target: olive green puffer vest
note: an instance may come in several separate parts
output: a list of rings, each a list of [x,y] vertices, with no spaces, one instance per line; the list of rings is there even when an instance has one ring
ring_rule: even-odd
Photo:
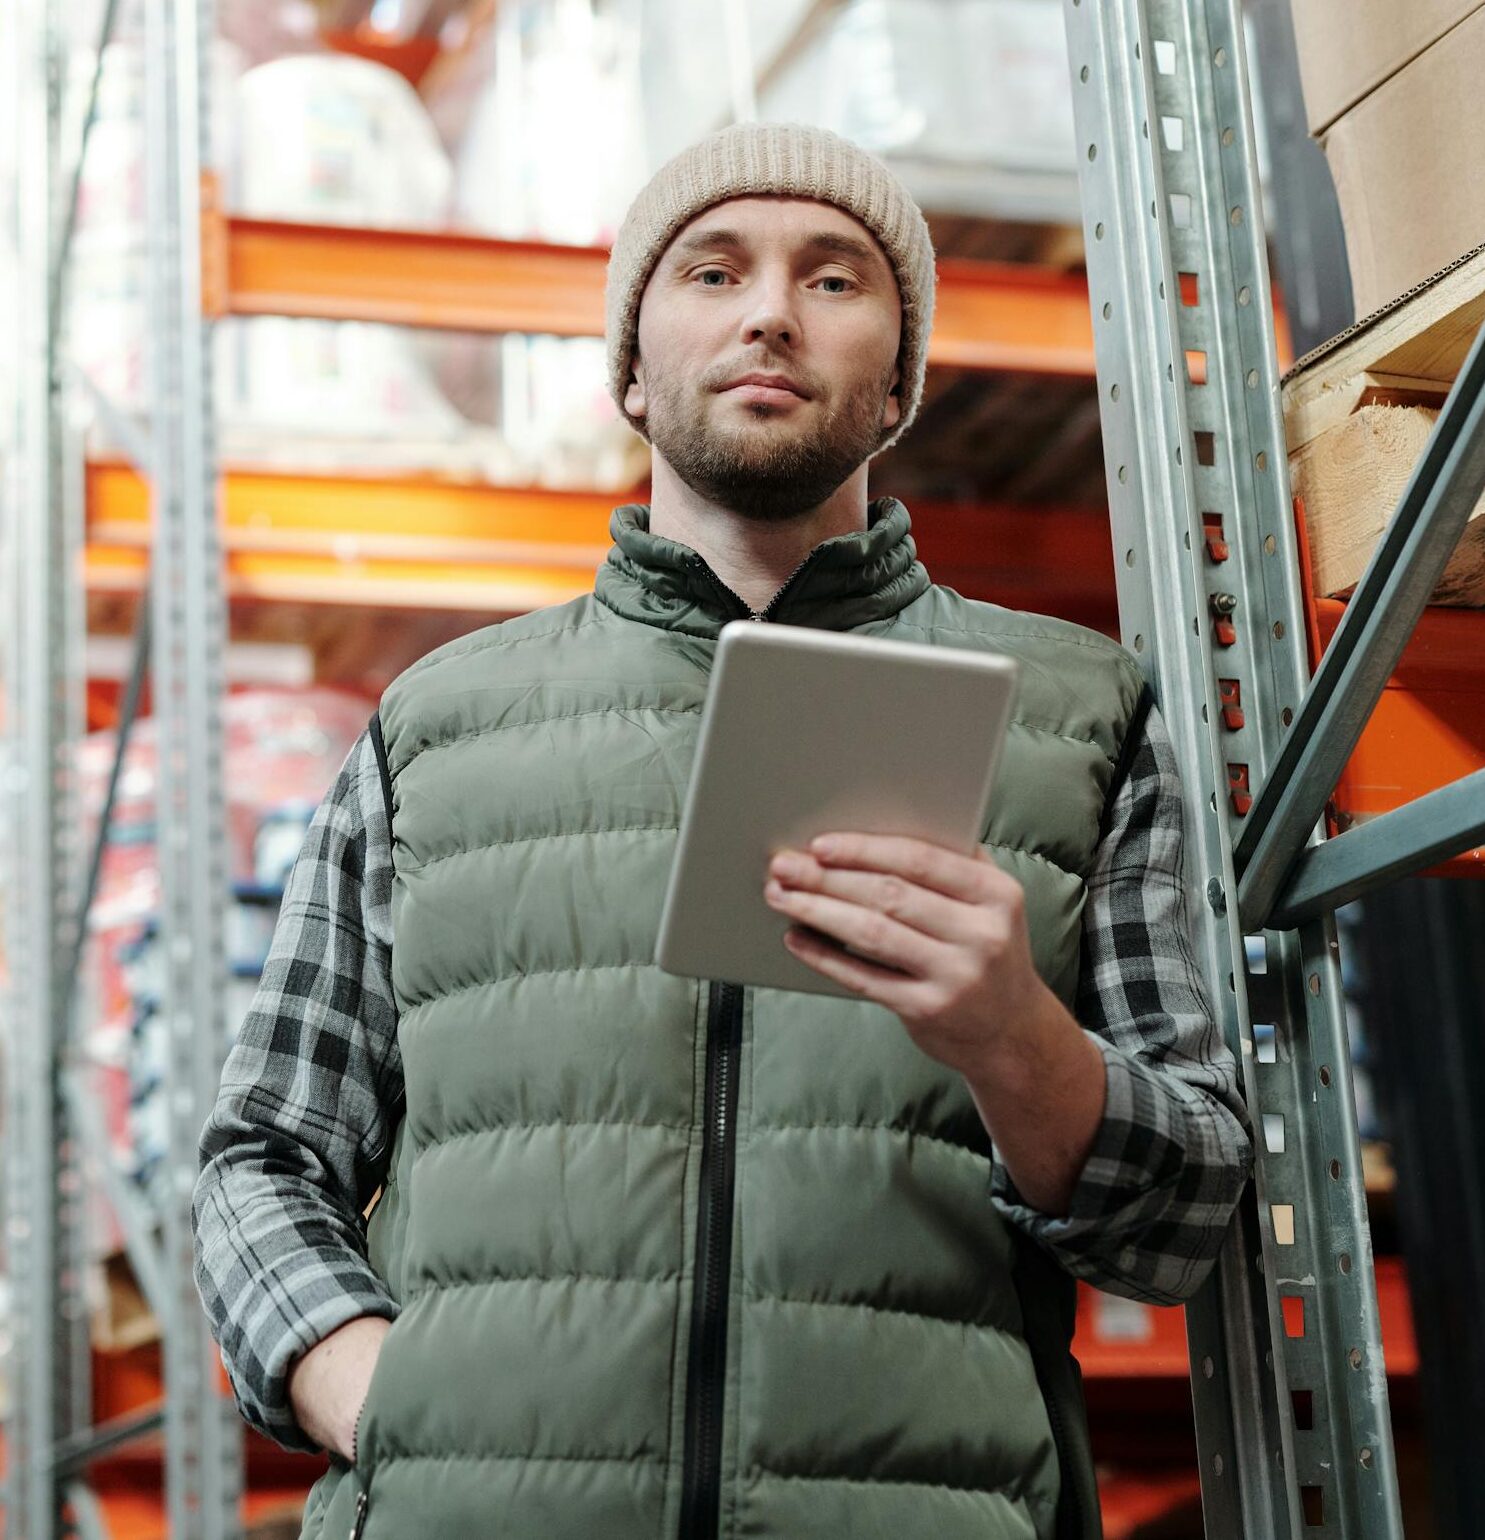
[[[983,1540],[1057,1533],[1058,1453],[1016,1287],[1017,1242],[988,1199],[989,1143],[963,1080],[920,1052],[894,1014],[863,1002],[675,978],[652,964],[660,912],[719,626],[749,613],[692,550],[649,534],[646,509],[616,511],[613,549],[592,596],[488,628],[431,653],[390,686],[379,712],[394,811],[393,968],[407,1099],[386,1188],[371,1221],[371,1256],[403,1307],[381,1352],[359,1429],[355,1468],[337,1460],[310,1497],[304,1535],[378,1540]],[[1065,1003],[1075,994],[1085,885],[1114,768],[1142,684],[1131,660],[1107,639],[1054,620],[1008,612],[929,584],[900,503],[880,501],[868,529],[821,544],[764,612],[769,620],[1012,654],[1022,664],[1019,694],[984,841],[1024,886],[1036,965]]]

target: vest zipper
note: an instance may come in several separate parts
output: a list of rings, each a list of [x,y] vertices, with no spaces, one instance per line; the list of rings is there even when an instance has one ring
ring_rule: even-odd
[[[363,1533],[369,1509],[369,1494],[363,1486],[357,1494],[352,1527],[350,1533],[349,1540],[359,1540]]]
[[[703,557],[698,554],[692,556],[691,565],[706,578],[723,597],[744,613],[738,617],[761,622],[771,621],[781,601],[790,588],[813,561],[820,547],[816,547],[797,565],[762,611],[755,611],[733,590],[720,579]]]
[[[721,1442],[725,1395],[731,1247],[735,1181],[735,1109],[743,1014],[743,985],[712,982],[709,989],[703,1143],[687,1379],[682,1494],[679,1540],[716,1540],[719,1531]],[[692,556],[692,566],[752,621],[769,622],[783,597],[814,559],[813,551],[793,571],[763,611],[754,611],[716,575],[700,554]]]
[[[735,1169],[735,1122],[738,1062],[740,1058],[744,991],[739,984],[710,984],[707,1027],[705,1108],[690,1341],[688,1356],[682,1500],[679,1540],[715,1540],[719,1528],[721,1440],[724,1404]]]

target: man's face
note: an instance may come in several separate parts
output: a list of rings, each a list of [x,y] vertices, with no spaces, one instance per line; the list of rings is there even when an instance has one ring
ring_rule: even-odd
[[[821,504],[867,459],[900,415],[896,366],[901,334],[901,303],[893,269],[878,243],[862,223],[835,207],[802,198],[752,197],[729,200],[704,211],[675,235],[644,290],[638,320],[638,346],[625,404],[632,416],[644,418],[653,445],[685,483],[708,499],[760,521],[789,519]]]

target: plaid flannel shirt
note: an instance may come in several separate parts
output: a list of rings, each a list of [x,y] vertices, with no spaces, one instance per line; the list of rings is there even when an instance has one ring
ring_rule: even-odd
[[[302,1354],[349,1320],[364,1314],[395,1318],[399,1306],[367,1260],[365,1210],[382,1180],[405,1097],[391,974],[392,847],[374,744],[364,733],[317,813],[292,873],[259,989],[224,1068],[218,1100],[203,1131],[193,1209],[197,1282],[244,1419],[284,1447],[317,1451],[292,1416],[286,1389],[289,1371]],[[1107,1088],[1105,1113],[1066,1216],[1050,1217],[1025,1204],[999,1162],[992,1166],[989,1200],[1078,1277],[1128,1297],[1167,1305],[1191,1296],[1215,1259],[1250,1166],[1250,1137],[1234,1062],[1210,1011],[1188,941],[1182,884],[1182,810],[1175,762],[1164,727],[1152,709],[1111,802],[1087,892],[1076,1016],[1103,1052]]]

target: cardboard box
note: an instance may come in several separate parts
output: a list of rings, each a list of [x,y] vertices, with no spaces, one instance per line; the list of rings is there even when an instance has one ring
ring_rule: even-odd
[[[1485,242],[1485,176],[1481,175],[1480,147],[1485,137],[1485,10],[1482,6],[1332,124],[1323,141],[1339,197],[1358,317],[1365,317]]]
[[[1480,6],[1485,0],[1293,0],[1292,11],[1309,130],[1318,139],[1334,121],[1424,52]]]

